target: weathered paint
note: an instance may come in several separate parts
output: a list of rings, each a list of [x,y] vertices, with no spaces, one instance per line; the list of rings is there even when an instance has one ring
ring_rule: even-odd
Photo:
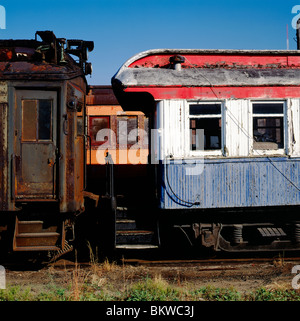
[[[91,152],[87,151],[87,165],[105,165],[105,159],[107,152],[111,155],[114,164],[119,165],[125,165],[129,164],[133,165],[142,164],[148,164],[148,158],[149,152],[148,148],[131,149],[127,149],[123,150],[112,148],[107,148],[105,149],[92,149]]]
[[[7,104],[1,103],[0,104],[0,162],[1,166],[0,177],[0,210],[8,210],[8,179],[7,181],[8,175],[8,163],[7,140]]]
[[[90,70],[90,65],[86,61],[86,51],[93,48],[92,43],[78,40],[66,42],[63,38],[58,39],[51,31],[36,32],[36,37],[40,36],[41,40],[0,40],[0,207],[0,234],[4,229],[13,230],[12,251],[53,251],[60,250],[60,254],[72,249],[66,242],[66,230],[74,224],[75,215],[84,211],[84,197],[89,195],[85,191],[85,100],[87,89],[86,75]],[[76,62],[69,54],[71,53],[80,59]],[[77,46],[76,50],[71,48]]]
[[[249,68],[245,69],[230,69],[223,67],[219,68],[209,69],[201,69],[199,68],[178,70],[174,69],[139,68],[135,69],[129,68],[125,69],[122,74],[119,75],[119,81],[129,87],[168,87],[201,87],[216,86],[239,87],[250,86],[248,87],[265,86],[299,86],[299,81],[300,69],[284,69],[280,68],[264,69]]]
[[[284,150],[272,151],[269,155],[265,150],[257,151],[253,149],[253,132],[251,100],[245,99],[233,99],[211,100],[220,102],[222,105],[222,149],[217,152],[208,151],[206,152],[194,152],[190,150],[189,131],[189,104],[198,99],[188,101],[179,99],[163,100],[158,102],[156,108],[156,128],[161,134],[157,145],[158,149],[159,157],[162,160],[170,155],[177,159],[208,157],[245,157],[287,155],[291,157],[300,157],[300,124],[299,120],[300,108],[300,100],[295,98],[293,99],[285,99],[275,100],[285,103],[285,124],[284,128],[285,144]]]
[[[299,159],[300,155],[300,120],[299,116],[300,92],[300,51],[211,50],[158,49],[141,53],[129,59],[111,80],[116,94],[123,103],[122,107],[127,110],[142,97],[141,105],[146,104],[146,99],[153,98],[153,102],[147,105],[154,117],[155,128],[159,132],[153,152],[162,162],[158,180],[158,188],[161,192],[160,206],[164,209],[186,209],[232,208],[300,205]],[[222,147],[218,150],[192,151],[190,147],[189,118],[189,106],[190,102],[217,102],[221,103]],[[273,101],[281,101],[284,106],[284,148],[276,150],[254,150],[253,145],[253,117],[251,104],[256,101]],[[171,58],[181,54],[181,68],[175,68]],[[151,94],[142,96],[141,93]]]
[[[166,99],[226,99],[233,98],[237,99],[250,98],[300,98],[299,90],[300,82],[300,51],[280,51],[272,50],[268,51],[242,50],[206,50],[160,49],[143,52],[131,58],[124,64],[113,78],[112,82],[117,95],[122,91],[126,93],[137,92],[150,93],[155,100]],[[179,54],[186,60],[181,65],[181,71],[174,70],[169,58]],[[123,109],[128,106],[124,102]]]
[[[144,114],[139,111],[127,111],[125,112],[119,104],[114,94],[111,86],[90,86],[90,90],[87,99],[87,129],[89,134],[91,123],[90,118],[100,116],[109,117],[110,127],[112,134],[108,142],[104,143],[103,145],[89,144],[86,151],[87,165],[104,165],[106,153],[109,152],[115,165],[120,165],[129,164],[133,165],[140,164],[147,164],[149,152],[148,149],[148,137],[144,136],[148,134],[143,131],[145,127],[144,122]],[[118,127],[117,126],[117,116],[136,116],[138,120],[139,140],[135,145],[129,144],[126,146],[120,146],[116,141]]]
[[[67,53],[67,49],[62,51],[60,40],[56,38],[51,32],[42,33],[42,41],[30,40],[0,40],[0,102],[1,106],[0,115],[0,156],[1,160],[0,177],[1,190],[0,195],[0,211],[14,211],[21,204],[16,202],[47,201],[53,201],[58,205],[59,211],[73,213],[84,209],[85,155],[84,121],[85,113],[85,98],[87,85],[83,68],[72,59]],[[25,99],[46,99],[52,93],[55,100],[55,106],[51,115],[53,128],[52,136],[57,140],[53,144],[53,148],[49,148],[49,140],[38,144],[28,142],[21,147],[21,134],[22,112],[20,102],[20,88],[29,96]],[[39,49],[41,45],[47,45],[50,49],[41,53]],[[81,64],[86,62],[80,59]],[[43,165],[45,170],[41,170]]]
[[[129,68],[166,68],[170,66],[170,56],[177,54],[183,55],[186,58],[184,63],[182,63],[182,68],[218,68],[222,67],[233,68],[240,68],[255,67],[262,68],[264,65],[270,68],[275,67],[286,68],[284,67],[300,68],[300,61],[299,52],[295,51],[279,51],[275,50],[271,51],[267,50],[213,50],[181,49],[175,50],[159,49],[157,50],[151,50],[143,52],[130,59],[126,65]]]
[[[287,158],[243,158],[239,159],[205,159],[203,163],[198,160],[186,160],[181,164],[176,164],[176,161],[170,159],[170,164],[161,164],[161,178],[162,176],[160,208],[164,209],[182,209],[186,208],[197,209],[219,209],[223,208],[279,206],[285,206],[300,205],[300,158],[291,159]],[[202,173],[198,173],[202,167]]]
[[[65,167],[63,173],[60,178],[60,183],[64,188],[61,192],[62,197],[60,198],[65,200],[64,206],[66,212],[74,212],[83,210],[84,206],[84,198],[83,193],[85,186],[85,146],[84,129],[85,101],[84,84],[80,77],[79,79],[71,81],[65,84],[66,101],[63,113],[61,114],[64,119],[64,124],[60,129],[64,144],[63,146],[61,160]],[[70,102],[74,102],[75,105],[72,109]]]
[[[300,98],[300,86],[284,86],[280,87],[276,86],[246,87],[208,86],[200,87],[184,87],[180,86],[168,87],[141,87],[137,86],[132,88],[128,87],[124,91],[128,93],[139,92],[149,92],[156,100],[169,99],[239,99],[249,98],[256,99],[270,99],[293,98]]]
[[[15,174],[16,182],[15,197],[18,199],[30,199],[37,198],[54,199],[56,194],[55,185],[55,153],[57,146],[57,129],[55,120],[57,117],[57,91],[29,90],[16,90],[16,112],[14,128],[15,133],[14,137],[15,143]],[[47,100],[50,105],[50,117],[42,120],[49,125],[49,136],[47,140],[40,141],[37,136],[38,118],[38,111],[39,105],[38,101],[42,101]],[[30,109],[34,105],[36,112],[28,117],[24,124],[24,114],[23,104],[28,101],[31,102]],[[33,140],[23,137],[24,132],[28,131],[29,126],[35,129]]]
[[[86,98],[86,102],[87,106],[99,105],[106,106],[110,106],[115,105],[115,106],[119,105],[118,100],[116,98],[111,87],[112,86],[89,86],[89,90],[88,94]],[[119,106],[120,110],[122,110],[120,106]]]

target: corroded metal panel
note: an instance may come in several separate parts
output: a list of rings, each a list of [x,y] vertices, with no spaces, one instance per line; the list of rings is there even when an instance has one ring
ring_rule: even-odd
[[[82,91],[83,85],[74,82],[67,84],[67,110],[65,128],[63,134],[65,138],[65,147],[62,151],[65,156],[66,167],[65,176],[65,189],[64,194],[65,200],[65,204],[61,204],[67,211],[74,212],[82,210],[84,206],[83,194],[85,179],[85,148],[84,127],[85,109],[84,92]],[[70,104],[71,101],[75,104]],[[61,181],[63,176],[60,176]]]
[[[87,105],[118,105],[118,103],[117,99],[114,94],[111,86],[89,86],[90,89],[87,98],[86,96],[86,101]]]
[[[8,91],[7,82],[1,82],[0,80],[0,103],[7,103],[8,101]]]
[[[33,91],[29,90],[25,91],[17,91],[17,114],[15,128],[15,153],[14,166],[16,181],[16,187],[15,194],[17,199],[52,199],[56,198],[56,149],[57,145],[56,141],[57,133],[56,119],[57,105],[57,93],[54,91]]]
[[[8,210],[9,206],[8,193],[9,186],[8,181],[9,170],[8,169],[9,165],[8,152],[8,91],[6,82],[0,81],[0,210],[4,211]]]
[[[8,209],[8,163],[7,142],[7,119],[8,107],[6,103],[0,103],[0,210],[4,211]]]

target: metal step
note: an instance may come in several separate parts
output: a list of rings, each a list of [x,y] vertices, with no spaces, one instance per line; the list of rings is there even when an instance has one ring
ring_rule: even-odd
[[[16,248],[25,247],[38,247],[43,246],[41,247],[48,246],[55,246],[59,238],[60,234],[55,232],[47,232],[45,233],[21,233],[16,235],[15,241],[15,246]]]
[[[262,227],[264,228],[258,228],[258,230],[263,237],[275,237],[286,236],[286,234],[283,230],[282,228],[266,227]]]
[[[13,251],[35,251],[54,250],[58,250],[57,243],[61,235],[55,231],[57,228],[56,226],[52,226],[47,229],[43,229],[43,221],[20,221],[16,217],[15,229],[14,233],[13,246]]]
[[[57,228],[57,226],[51,226],[47,228],[43,228],[43,226],[44,222],[42,221],[37,220],[35,221],[18,221],[18,233],[32,233],[51,232],[56,232]]]
[[[121,230],[116,232],[116,243],[117,245],[124,244],[152,244],[154,240],[154,233],[153,231],[133,230]]]
[[[156,249],[158,248],[157,243],[158,243],[155,237],[155,232],[147,230],[147,226],[144,231],[139,227],[136,226],[138,225],[134,217],[134,213],[137,214],[131,207],[129,210],[127,206],[126,208],[126,202],[122,202],[125,206],[118,206],[116,213],[116,242],[115,247],[116,249],[133,250]]]
[[[154,249],[158,249],[158,247],[157,245],[145,244],[121,244],[116,246],[116,249],[120,249],[133,250],[139,250]]]
[[[37,233],[42,231],[43,227],[43,221],[18,221],[18,233]]]
[[[126,207],[117,207],[116,216],[116,217],[121,219],[123,218],[127,218],[128,214],[128,208]]]
[[[117,219],[116,222],[116,229],[119,230],[135,230],[137,228],[135,220],[125,219]]]
[[[16,252],[39,251],[59,251],[60,249],[59,247],[55,246],[23,246],[19,247],[14,247],[13,251],[14,250]]]

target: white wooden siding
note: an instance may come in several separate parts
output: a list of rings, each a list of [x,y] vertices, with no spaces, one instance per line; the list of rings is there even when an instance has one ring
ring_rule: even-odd
[[[168,158],[171,156],[176,159],[207,157],[239,157],[288,154],[287,155],[293,157],[300,157],[300,99],[291,99],[285,100],[287,105],[285,116],[285,150],[279,151],[253,151],[253,134],[252,103],[250,99],[228,99],[223,101],[222,114],[222,151],[206,151],[202,152],[198,151],[190,151],[189,111],[189,102],[185,100],[164,100],[157,102],[155,121],[155,128],[159,130],[158,151],[160,159]]]
[[[249,156],[251,135],[249,117],[250,119],[249,109],[249,105],[247,100],[225,100],[225,109],[224,113],[225,121],[225,126],[224,130],[225,136],[225,155],[231,157],[236,157]]]
[[[289,155],[293,157],[295,157],[300,156],[300,100],[298,99],[290,99],[288,111],[288,119],[289,147]]]

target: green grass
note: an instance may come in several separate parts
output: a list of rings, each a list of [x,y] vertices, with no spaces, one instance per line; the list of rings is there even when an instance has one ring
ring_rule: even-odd
[[[144,280],[136,283],[128,289],[126,294],[125,301],[179,301],[180,299],[181,292],[175,288],[170,286],[166,282],[161,279],[155,279],[147,278]]]
[[[284,289],[279,289],[281,290],[276,289],[272,289],[270,290],[263,287],[245,296],[245,300],[248,301],[300,301],[300,293],[299,291]]]
[[[0,290],[0,301],[96,301],[300,301],[300,291],[289,289],[266,288],[262,287],[254,291],[243,293],[239,292],[234,288],[218,288],[211,286],[202,287],[197,289],[188,289],[183,286],[176,286],[171,284],[160,278],[155,278],[145,277],[144,279],[127,285],[122,289],[117,289],[110,284],[102,285],[93,284],[86,278],[81,282],[73,282],[64,288],[58,287],[54,284],[50,283],[39,292],[35,289],[30,287],[22,288],[19,286],[10,286],[5,290]]]
[[[242,299],[242,295],[238,291],[233,288],[217,288],[209,286],[205,287],[198,289],[191,292],[191,297],[192,297],[208,301],[241,301]]]

